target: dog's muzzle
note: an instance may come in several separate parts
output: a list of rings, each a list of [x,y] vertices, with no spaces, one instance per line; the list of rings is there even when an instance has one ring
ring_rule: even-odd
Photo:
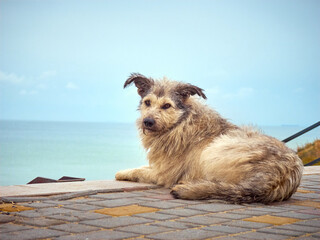
[[[146,129],[151,129],[155,124],[155,120],[151,118],[145,118],[143,121],[144,127],[148,128]]]

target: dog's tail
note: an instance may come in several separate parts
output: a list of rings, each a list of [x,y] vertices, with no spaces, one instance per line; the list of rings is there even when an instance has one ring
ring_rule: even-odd
[[[213,181],[206,181],[190,182],[173,187],[171,194],[176,198],[195,200],[211,199],[220,200],[226,202],[238,204],[245,203],[251,203],[255,202],[266,203],[270,203],[276,201],[281,201],[289,199],[291,196],[297,189],[300,182],[299,175],[296,184],[293,185],[294,181],[285,182],[281,184],[274,185],[266,183],[259,186],[260,183],[252,181],[244,183],[240,183],[234,184],[235,183],[222,182],[217,180]]]

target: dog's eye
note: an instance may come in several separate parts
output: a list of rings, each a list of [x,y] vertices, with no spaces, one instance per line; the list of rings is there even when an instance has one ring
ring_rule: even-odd
[[[144,102],[146,106],[150,106],[151,104],[150,100],[147,100]]]
[[[167,109],[171,107],[171,104],[167,103],[163,105],[162,108],[163,109]]]

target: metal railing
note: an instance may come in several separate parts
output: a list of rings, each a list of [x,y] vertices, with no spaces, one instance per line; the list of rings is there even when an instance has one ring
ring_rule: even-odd
[[[306,128],[301,131],[297,132],[299,133],[294,134],[291,136],[281,141],[285,143],[286,143],[302,135],[319,126],[320,126],[320,121],[318,121],[318,122]],[[320,158],[316,159],[304,165],[305,166],[311,166],[319,162],[320,162]]]

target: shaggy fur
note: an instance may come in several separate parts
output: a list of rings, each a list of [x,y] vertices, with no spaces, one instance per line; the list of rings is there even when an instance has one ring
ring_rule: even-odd
[[[149,166],[121,171],[116,174],[116,179],[156,184],[172,189],[172,195],[177,198],[188,199],[216,199],[236,203],[247,203],[258,202],[267,203],[289,199],[299,186],[302,175],[303,167],[302,162],[296,154],[283,143],[274,138],[247,127],[239,127],[222,118],[219,114],[202,103],[193,94],[206,99],[203,90],[193,85],[170,81],[165,78],[157,81],[139,74],[132,74],[125,83],[124,87],[134,83],[138,89],[138,93],[141,97],[139,109],[142,116],[136,121],[144,147],[148,153]]]

